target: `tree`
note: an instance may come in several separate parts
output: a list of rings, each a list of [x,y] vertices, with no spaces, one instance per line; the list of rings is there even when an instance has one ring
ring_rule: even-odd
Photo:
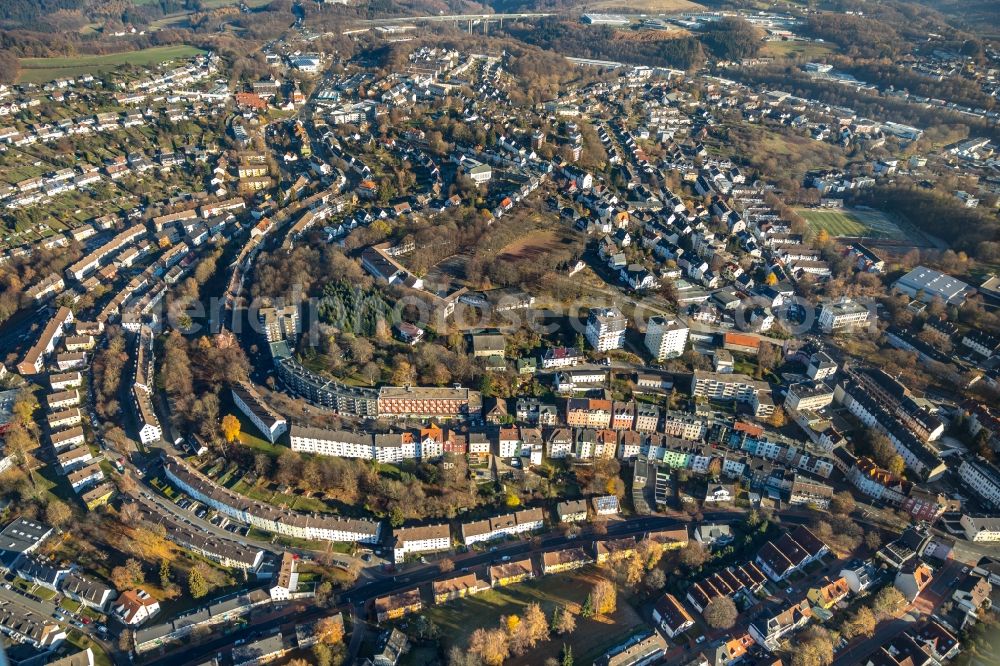
[[[124,629],[119,635],[118,640],[118,646],[121,651],[127,653],[131,651],[134,646],[132,638],[132,631],[128,629]]]
[[[230,413],[222,417],[221,428],[223,436],[226,442],[231,443],[237,440],[240,436],[241,426],[239,419]]]
[[[720,596],[713,599],[706,605],[703,614],[704,619],[709,626],[716,629],[728,629],[734,627],[738,615],[738,611],[732,599],[726,596]]]
[[[131,578],[133,584],[137,586],[142,585],[145,581],[145,575],[142,567],[142,563],[136,558],[129,558],[125,564],[125,568]]]
[[[593,601],[593,609],[595,614],[600,615],[608,615],[616,612],[617,602],[617,592],[613,582],[606,580],[601,580],[594,584],[591,594]]]
[[[768,417],[768,424],[775,428],[781,428],[787,424],[787,418],[784,409],[780,406],[776,406],[770,417]]]
[[[134,588],[133,587],[132,579],[127,569],[123,566],[116,566],[111,570],[110,579],[115,588],[121,592]]]
[[[161,560],[159,574],[161,587],[165,589],[172,585],[171,576],[171,567],[169,561],[165,558]]]
[[[198,566],[194,566],[189,571],[187,580],[189,592],[192,598],[199,599],[207,595],[209,591],[209,587],[204,575]]]
[[[332,645],[342,642],[344,637],[344,625],[342,619],[339,615],[328,617],[324,617],[317,622],[316,629],[317,640],[323,644]]]
[[[524,617],[522,625],[529,638],[532,647],[539,642],[547,638],[549,631],[549,627],[547,619],[539,604],[537,603],[530,603],[525,609]]]
[[[871,609],[865,606],[861,606],[858,611],[848,618],[843,624],[841,628],[841,635],[848,640],[860,636],[871,637],[874,633],[877,624],[877,620]]]
[[[896,454],[891,457],[887,465],[888,472],[897,477],[901,477],[905,470],[905,462],[900,455]]]
[[[498,628],[489,630],[479,627],[470,638],[469,651],[479,656],[487,666],[500,666],[510,653],[507,631]]]
[[[594,601],[592,593],[588,593],[581,608],[581,616],[585,618],[589,618],[593,617],[595,613],[594,608]]]
[[[834,514],[849,515],[855,510],[855,500],[853,494],[849,491],[845,490],[835,494],[831,500],[830,509]]]
[[[906,606],[906,598],[894,587],[890,586],[884,588],[877,593],[873,599],[871,605],[872,612],[880,619],[886,619],[894,616]]]
[[[791,665],[796,666],[828,666],[833,663],[834,653],[834,647],[833,642],[828,631],[820,627],[814,626],[806,629],[797,636],[795,648],[791,656]]]
[[[61,527],[69,521],[72,517],[72,512],[70,508],[66,503],[56,499],[51,499],[46,507],[46,519],[48,523],[55,527]]]
[[[688,544],[680,551],[680,562],[689,568],[693,569],[702,566],[707,559],[708,555],[701,544],[693,540],[689,540]]]
[[[333,652],[330,647],[330,646],[323,643],[317,643],[313,645],[312,652],[313,657],[315,660],[316,666],[333,666]]]
[[[659,568],[653,568],[646,576],[644,581],[647,588],[651,591],[658,591],[665,587],[666,583],[666,575],[663,569]]]
[[[555,633],[561,635],[571,634],[576,628],[576,617],[567,607],[559,607],[553,612],[552,628]]]
[[[871,550],[877,550],[882,544],[883,540],[880,533],[876,528],[865,532],[864,541],[865,545]]]
[[[442,558],[438,563],[438,568],[441,573],[447,573],[452,571],[455,569],[455,565],[454,561],[449,558]]]
[[[572,647],[569,645],[564,645],[562,652],[562,659],[561,666],[573,666],[574,663],[572,651]]]

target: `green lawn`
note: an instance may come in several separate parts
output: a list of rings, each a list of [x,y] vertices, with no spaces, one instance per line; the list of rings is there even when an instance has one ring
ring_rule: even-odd
[[[429,607],[424,614],[441,629],[446,651],[453,645],[465,648],[471,635],[479,627],[492,628],[498,626],[501,616],[522,613],[527,603],[538,602],[548,617],[557,606],[566,606],[578,613],[594,582],[599,578],[594,568],[586,568],[573,573],[551,575],[525,583],[491,590],[471,597]],[[569,637],[557,637],[542,643],[535,650],[514,662],[528,664],[541,664],[549,657],[558,657],[563,643],[572,644],[575,661],[582,664],[592,663],[605,652],[645,627],[643,620],[620,592],[616,612],[609,617],[586,619],[578,616],[576,630]]]
[[[70,57],[24,58],[20,60],[21,71],[17,83],[42,83],[65,77],[74,77],[86,74],[98,74],[110,71],[121,65],[149,66],[176,59],[188,58],[203,52],[196,47],[184,45],[149,48],[137,51],[103,55],[83,55]]]
[[[761,50],[760,55],[778,58],[800,58],[812,60],[832,54],[835,50],[831,44],[811,41],[768,41]]]
[[[864,237],[888,239],[903,239],[904,235],[900,228],[885,215],[877,211],[871,210],[850,209],[838,210],[810,209],[797,209],[797,213],[803,217],[809,225],[818,231],[823,229],[832,237]]]
[[[69,632],[67,637],[68,642],[83,650],[89,647],[93,651],[95,666],[112,666],[112,663],[108,656],[102,648],[88,637],[78,630],[74,629]]]

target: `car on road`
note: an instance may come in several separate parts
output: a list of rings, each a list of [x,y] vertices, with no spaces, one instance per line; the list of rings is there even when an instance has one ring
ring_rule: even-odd
[[[792,594],[794,591],[794,587],[790,586],[786,588],[785,592],[788,594]]]
[[[512,556],[508,555],[504,555],[501,559],[502,562],[506,562],[510,560]]]

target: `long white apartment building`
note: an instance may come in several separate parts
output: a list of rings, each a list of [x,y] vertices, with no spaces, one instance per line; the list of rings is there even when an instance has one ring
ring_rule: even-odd
[[[649,352],[659,361],[679,356],[684,353],[689,335],[689,328],[679,319],[662,316],[654,316],[649,320],[645,337],[645,345]]]
[[[240,384],[231,388],[234,403],[237,407],[257,428],[272,444],[288,429],[286,420],[275,412],[263,399],[255,389],[248,384]]]
[[[169,455],[164,464],[165,476],[173,485],[193,498],[229,517],[256,528],[276,534],[297,538],[320,541],[376,543],[380,540],[381,525],[379,521],[345,518],[329,514],[306,513],[281,508],[251,499],[216,484],[177,458]]]
[[[958,469],[959,476],[976,495],[996,508],[1000,508],[1000,469],[982,458],[964,460]]]
[[[392,463],[410,460],[435,458],[443,455],[443,442],[433,437],[423,437],[413,432],[371,434],[303,426],[293,424],[290,429],[290,444],[293,451],[338,457],[372,460],[382,463]]]
[[[404,562],[406,555],[411,553],[432,552],[446,550],[451,547],[451,538],[449,524],[444,524],[398,528],[394,530],[393,539],[394,562],[398,564]]]

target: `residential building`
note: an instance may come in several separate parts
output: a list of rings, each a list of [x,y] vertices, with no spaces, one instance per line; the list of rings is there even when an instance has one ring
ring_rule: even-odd
[[[282,553],[278,569],[268,590],[269,595],[272,601],[287,601],[297,592],[299,575],[297,569],[297,556],[287,551]]]
[[[591,500],[595,515],[600,516],[605,516],[618,515],[620,509],[618,497],[614,495],[603,496],[595,497]]]
[[[822,304],[818,320],[821,329],[828,334],[852,330],[868,325],[870,314],[870,310],[868,306],[845,298],[835,302],[830,302]]]
[[[251,385],[243,383],[233,386],[231,390],[234,402],[237,407],[257,428],[269,442],[274,443],[287,429],[287,422],[271,408]]]
[[[567,548],[546,552],[542,554],[542,568],[545,575],[564,572],[576,569],[593,563],[594,559],[581,547]]]
[[[654,605],[652,613],[653,620],[662,631],[670,638],[674,638],[694,625],[694,621],[692,617],[680,602],[672,594],[666,593]]]
[[[568,500],[557,503],[556,508],[556,512],[560,522],[569,523],[585,521],[587,518],[587,501],[582,500]]]
[[[822,586],[810,588],[807,593],[807,599],[815,605],[821,608],[828,610],[848,596],[850,592],[850,587],[846,578],[841,577]]]
[[[373,435],[353,432],[302,426],[292,423],[290,430],[290,447],[294,451],[330,456],[374,460],[376,455]]]
[[[987,578],[976,575],[968,575],[955,586],[951,599],[958,607],[967,612],[975,613],[985,605],[989,606],[992,587]]]
[[[794,571],[800,570],[808,564],[818,559],[828,551],[828,547],[821,541],[805,526],[800,526],[791,532],[784,533],[777,540],[767,542],[757,554],[755,561],[772,580],[779,581],[783,580]]]
[[[543,369],[555,369],[574,366],[585,361],[585,357],[580,350],[572,347],[558,347],[556,348],[549,348],[543,353],[541,361]]]
[[[409,642],[405,634],[394,627],[380,634],[375,651],[370,662],[372,666],[396,666],[403,655],[409,650],[410,646]]]
[[[476,594],[491,588],[489,583],[479,578],[475,572],[470,572],[451,576],[442,580],[432,581],[432,593],[436,604],[440,604],[452,600]]]
[[[412,613],[420,612],[423,606],[419,589],[416,588],[396,594],[383,596],[375,599],[374,606],[376,618],[379,623],[401,618]]]
[[[423,526],[395,528],[393,532],[393,543],[394,563],[404,563],[406,555],[411,553],[432,552],[446,550],[451,547],[451,540],[450,529],[447,523]]]
[[[645,339],[645,346],[657,361],[661,361],[682,355],[686,347],[689,330],[686,324],[678,319],[661,316],[654,316],[648,321]]]
[[[657,632],[653,632],[653,634],[645,637],[634,637],[623,645],[618,646],[599,658],[594,662],[595,666],[645,666],[656,663],[662,658],[667,648],[667,644],[664,638]]]
[[[381,522],[359,519],[350,519],[327,514],[315,514],[299,512],[262,503],[248,498],[216,484],[178,459],[168,455],[164,463],[165,478],[172,484],[192,497],[228,517],[262,530],[295,538],[330,541],[377,543],[380,537]]]
[[[967,488],[994,508],[1000,508],[1000,470],[994,464],[987,462],[984,458],[979,457],[975,458],[968,458],[963,461],[958,470],[958,474]]]
[[[766,613],[752,621],[748,629],[751,636],[759,645],[772,652],[776,650],[783,639],[790,634],[808,623],[812,616],[812,611],[807,600],[803,599],[784,608]]]
[[[696,541],[709,548],[720,546],[724,546],[732,542],[734,538],[730,526],[725,524],[700,524],[694,528],[694,537]]]
[[[528,533],[540,529],[544,526],[544,518],[542,509],[527,509],[482,520],[461,524],[461,532],[463,544],[467,546],[481,542],[486,542],[496,539]]]
[[[159,603],[141,588],[122,592],[112,606],[113,614],[127,626],[137,626],[144,623],[156,615],[160,609]]]
[[[585,399],[576,399],[572,398],[567,400],[566,407],[566,422],[570,427],[581,428],[594,428],[605,429],[610,426],[613,406],[611,400]]]
[[[257,666],[275,661],[282,658],[292,650],[294,646],[292,640],[279,631],[266,636],[235,647],[232,651],[233,666]]]
[[[933,577],[931,569],[925,563],[911,561],[902,567],[897,574],[892,584],[906,599],[911,604],[930,583]]]
[[[834,401],[834,388],[823,382],[800,382],[789,386],[786,393],[785,406],[791,409],[799,411],[814,411],[829,406]]]
[[[807,376],[815,382],[820,382],[836,374],[838,370],[838,364],[825,352],[820,351],[811,355],[807,367]]]
[[[109,603],[117,597],[117,592],[112,588],[100,582],[72,570],[62,581],[60,590],[63,595],[99,612],[105,612]]]
[[[793,479],[790,492],[789,503],[793,505],[807,505],[814,506],[824,509],[828,508],[833,495],[834,490],[832,486],[806,477],[797,473],[793,473]]]
[[[23,376],[30,376],[41,372],[44,366],[45,357],[53,352],[57,344],[62,337],[66,327],[74,321],[73,311],[64,306],[59,308],[55,315],[49,321],[39,336],[38,340],[29,348],[24,357],[17,367],[17,372]]]
[[[531,558],[524,558],[524,559],[508,561],[493,565],[488,568],[488,577],[491,587],[496,588],[520,583],[533,578],[535,576]]]
[[[600,308],[592,309],[589,314],[585,331],[585,336],[587,340],[596,351],[603,352],[623,348],[627,321],[621,311],[616,308]]]
[[[1000,517],[996,516],[987,517],[983,516],[979,517],[963,514],[960,519],[960,523],[965,532],[965,536],[969,541],[978,542],[996,542],[1000,541]]]

